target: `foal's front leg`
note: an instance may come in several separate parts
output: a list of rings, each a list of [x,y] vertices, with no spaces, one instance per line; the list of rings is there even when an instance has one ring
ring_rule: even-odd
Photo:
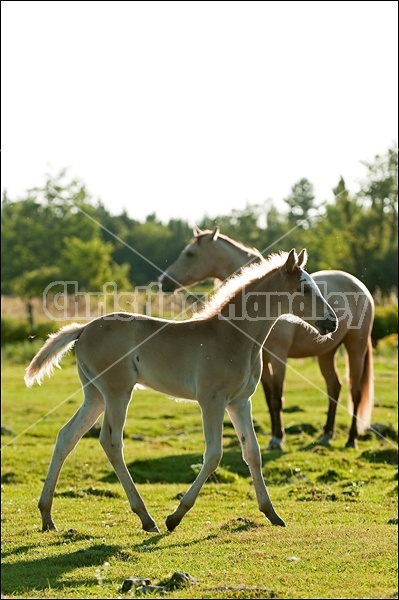
[[[225,409],[224,401],[218,398],[214,398],[210,401],[200,403],[201,407],[205,442],[205,449],[203,465],[198,475],[191,486],[184,495],[175,511],[166,518],[166,525],[168,530],[173,531],[181,521],[185,514],[192,508],[203,485],[211,474],[215,471],[219,464],[222,456],[222,444],[223,420]]]
[[[246,398],[235,401],[235,402],[228,405],[227,410],[240,441],[244,461],[248,465],[253,481],[260,511],[270,520],[273,525],[285,526],[285,523],[277,514],[267,491],[262,472],[262,462],[260,448],[255,434],[251,412],[251,400]]]

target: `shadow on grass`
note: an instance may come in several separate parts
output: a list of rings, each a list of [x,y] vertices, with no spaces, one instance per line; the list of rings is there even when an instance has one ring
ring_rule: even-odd
[[[398,448],[385,448],[387,449],[371,450],[366,450],[361,454],[360,458],[366,460],[371,463],[384,463],[392,465],[398,465]]]
[[[2,570],[2,593],[16,595],[20,593],[25,594],[31,590],[41,590],[50,593],[52,589],[63,590],[65,599],[69,597],[68,590],[83,586],[92,587],[96,577],[96,572],[107,562],[121,551],[121,547],[116,545],[94,544],[87,548],[71,552],[70,548],[63,547],[63,551],[50,557],[28,560],[18,560],[18,555],[31,550],[34,546],[21,546],[8,553],[7,556],[15,556],[15,561],[11,564],[4,563],[5,554],[3,557]],[[195,539],[189,539],[185,541],[176,540],[172,533],[167,532],[146,537],[141,542],[132,545],[131,549],[137,552],[148,552],[150,548],[155,549],[161,540],[168,537],[170,544],[160,546],[158,550],[163,553],[167,549],[191,547],[195,544],[213,540],[227,532],[234,533],[258,527],[255,523],[247,519],[239,518],[225,523],[218,532],[208,534]],[[82,567],[93,567],[92,577],[68,580],[67,575]],[[63,540],[49,544],[60,546]]]
[[[298,424],[286,427],[285,432],[288,435],[299,435],[303,433],[304,433],[311,436],[311,435],[315,435],[318,431],[319,430],[315,426],[310,423],[301,423],[299,424]]]
[[[94,569],[100,567],[116,553],[120,548],[114,545],[95,544],[86,549],[73,552],[67,549],[55,556],[29,560],[17,560],[13,564],[2,563],[2,593],[7,594],[25,593],[30,590],[45,589],[65,589],[67,594],[69,588],[74,588],[78,585],[92,586],[95,579],[95,569],[90,579],[75,580],[69,583],[62,579],[65,574],[83,566],[88,566]],[[18,547],[11,554],[16,555],[26,551],[26,547]]]
[[[191,538],[185,541],[174,541],[174,536],[173,532],[167,532],[163,534],[157,534],[138,543],[133,545],[132,549],[137,552],[148,552],[149,547],[155,547],[162,539],[167,538],[170,540],[170,544],[164,544],[158,549],[163,553],[166,549],[192,547],[196,544],[217,539],[225,536],[226,532],[233,534],[261,527],[268,526],[268,524],[266,520],[260,525],[247,518],[239,517],[235,519],[231,519],[221,526],[219,531],[202,536],[197,539],[193,539]]]
[[[76,541],[85,536],[73,535],[67,532],[61,538],[50,542],[48,546],[58,546],[62,547],[62,551],[56,554],[42,558],[29,560],[24,559],[19,560],[17,556],[30,551],[37,545],[28,545],[20,546],[3,555],[2,572],[2,594],[11,594],[15,595],[33,590],[43,590],[46,597],[50,597],[51,590],[62,590],[65,598],[69,598],[68,591],[77,587],[92,587],[99,569],[113,557],[117,556],[121,551],[121,547],[117,545],[94,544],[85,549],[81,549],[71,552],[70,546],[62,546],[65,538],[71,537]],[[167,532],[148,536],[144,532],[142,541],[132,545],[130,549],[139,552],[148,552],[150,547],[164,553],[166,549],[181,548],[191,548],[196,544],[217,539],[227,531],[234,533],[258,526],[247,519],[239,518],[228,522],[217,532],[202,535],[197,539],[189,539],[185,541],[176,540],[173,533]],[[92,577],[68,579],[68,574],[81,567],[89,567],[93,568]],[[163,538],[168,538],[169,543],[156,548]],[[7,557],[14,557],[15,562],[8,564],[3,561]]]
[[[137,483],[174,483],[191,484],[194,480],[198,472],[198,465],[203,463],[203,458],[202,454],[191,454],[172,455],[151,459],[134,461],[127,464],[128,469],[133,479]],[[240,449],[234,450],[230,449],[224,453],[219,467],[244,478],[250,477],[249,467],[244,463]],[[105,483],[118,483],[117,475],[111,470],[108,474],[101,478],[101,481]],[[272,451],[263,457],[263,465],[270,461],[280,457],[282,452],[276,451]]]

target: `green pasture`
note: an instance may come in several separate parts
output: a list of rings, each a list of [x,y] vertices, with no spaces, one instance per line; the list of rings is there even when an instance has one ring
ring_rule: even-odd
[[[59,531],[42,533],[37,504],[58,430],[72,416],[82,400],[73,354],[65,358],[63,367],[41,385],[26,389],[23,379],[25,364],[3,364],[2,395],[2,425],[10,430],[2,438],[2,598],[127,598],[144,596],[174,598],[397,598],[397,524],[389,521],[397,517],[397,350],[391,347],[375,355],[375,404],[372,421],[378,428],[360,439],[358,449],[345,449],[350,419],[347,408],[344,352],[338,354],[338,362],[344,385],[337,415],[337,434],[330,450],[315,444],[325,422],[327,406],[324,383],[315,359],[290,360],[286,380],[284,421],[287,432],[284,452],[266,451],[270,433],[269,418],[261,388],[253,396],[253,414],[263,458],[263,472],[275,508],[287,524],[286,528],[273,527],[259,511],[248,470],[242,459],[238,441],[226,415],[223,460],[215,475],[205,485],[195,505],[172,534],[167,532],[164,522],[198,472],[204,448],[200,411],[196,403],[177,401],[149,390],[134,391],[124,435],[126,463],[161,533],[151,534],[142,531],[139,519],[131,512],[123,491],[96,437],[84,437],[65,463],[56,492],[53,515]],[[138,589],[121,592],[123,581],[131,576],[151,579],[151,585],[162,585],[177,571],[188,573],[197,580],[191,586],[168,591]]]

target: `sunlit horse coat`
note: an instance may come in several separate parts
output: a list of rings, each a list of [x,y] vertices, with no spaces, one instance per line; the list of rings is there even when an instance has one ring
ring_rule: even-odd
[[[277,322],[267,338],[264,348],[262,382],[271,419],[272,435],[268,449],[281,449],[284,436],[282,412],[283,400],[283,388],[287,358],[317,357],[321,372],[327,384],[328,412],[323,434],[318,443],[328,446],[334,436],[336,412],[341,388],[341,383],[335,364],[337,349],[343,344],[347,352],[350,384],[349,408],[353,416],[346,446],[356,448],[358,435],[364,433],[370,426],[374,397],[373,357],[371,334],[374,317],[374,302],[370,293],[363,283],[349,273],[335,270],[323,270],[311,275],[339,317],[338,330],[322,344],[318,343],[312,334],[299,323],[295,323],[282,319]],[[174,262],[160,278],[163,290],[167,292],[191,285],[211,277],[224,280],[247,264],[266,260],[258,250],[249,248],[230,238],[219,233],[219,229],[202,231],[196,227],[194,237]]]
[[[148,512],[126,466],[123,454],[123,428],[134,385],[138,383],[173,396],[197,400],[201,408],[205,443],[204,459],[202,469],[174,512],[166,518],[167,529],[172,531],[193,505],[204,483],[217,467],[222,455],[223,412],[228,411],[240,442],[244,460],[248,464],[253,481],[260,511],[275,525],[285,525],[273,507],[263,479],[261,455],[251,416],[251,396],[255,390],[262,372],[262,347],[272,325],[281,314],[290,313],[306,319],[323,335],[336,330],[337,318],[312,279],[303,268],[306,262],[306,250],[297,255],[293,249],[289,254],[276,255],[264,264],[246,269],[241,276],[221,288],[216,299],[193,319],[185,321],[170,321],[129,313],[111,313],[85,324],[70,324],[50,337],[29,365],[24,379],[29,386],[49,374],[65,352],[75,345],[77,366],[84,393],[84,402],[71,419],[59,432],[39,503],[43,530],[56,528],[51,513],[55,488],[65,459],[83,435],[104,410],[100,441],[127,495],[132,509],[139,517],[145,531],[158,531],[156,524]],[[317,336],[317,330],[312,328],[312,335]],[[263,307],[263,314],[259,314],[259,306]],[[230,315],[240,315],[237,320]]]

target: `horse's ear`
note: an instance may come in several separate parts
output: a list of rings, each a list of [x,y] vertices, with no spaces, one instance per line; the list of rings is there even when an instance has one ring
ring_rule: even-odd
[[[202,232],[202,230],[196,225],[194,225],[193,229],[193,233],[195,237],[198,237]]]
[[[291,273],[294,271],[295,267],[299,266],[298,265],[298,258],[295,249],[292,249],[289,253],[286,262],[284,266],[286,272]]]
[[[212,241],[216,241],[218,237],[220,231],[219,226],[216,226],[213,232],[211,237]]]
[[[298,266],[301,266],[299,267],[304,268],[307,262],[308,258],[308,254],[306,249],[304,247],[298,255]]]

